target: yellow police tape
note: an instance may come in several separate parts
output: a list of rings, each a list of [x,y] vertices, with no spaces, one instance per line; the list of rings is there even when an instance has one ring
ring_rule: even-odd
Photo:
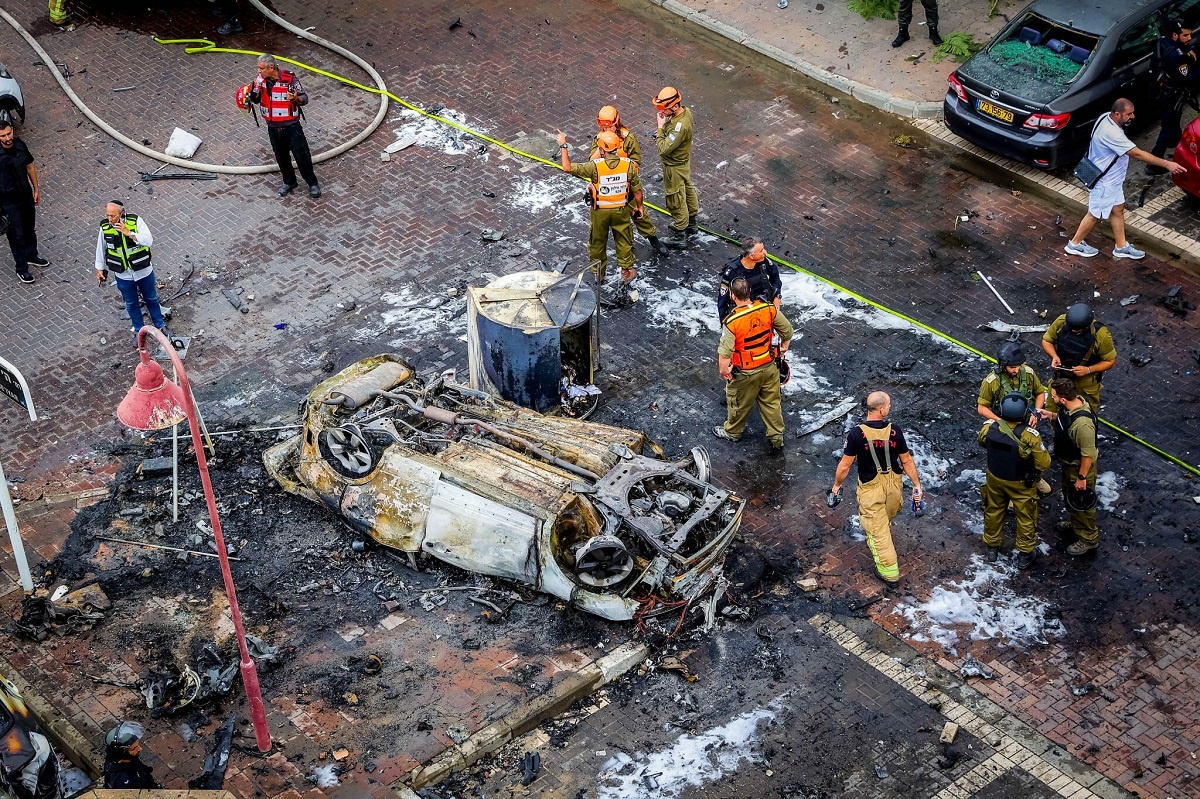
[[[425,117],[442,123],[515,154],[541,163],[559,170],[561,165],[519,149],[467,127],[456,121],[425,110],[391,93],[372,86],[362,84],[340,75],[283,56],[274,56],[279,60],[372,94],[384,94],[393,101]],[[832,280],[799,265],[768,253],[770,260],[803,274],[872,307],[890,314],[993,363],[997,360],[990,355],[944,332],[883,304],[862,295]],[[208,39],[162,39],[155,37],[157,43],[167,45],[174,44],[197,45],[185,47],[184,53],[222,53],[259,56],[264,52],[220,47]],[[1199,477],[1200,469],[1163,450],[1104,418],[1099,418],[1103,424]],[[727,242],[740,246],[741,241],[706,228],[700,228],[707,233]],[[645,201],[645,206],[669,216],[670,211]]]

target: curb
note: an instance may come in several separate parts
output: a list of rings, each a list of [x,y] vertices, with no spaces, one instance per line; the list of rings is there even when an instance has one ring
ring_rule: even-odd
[[[551,691],[531,701],[520,710],[482,729],[461,743],[443,752],[427,764],[413,771],[408,782],[408,789],[420,789],[440,782],[453,773],[467,768],[480,759],[534,728],[541,721],[564,711],[577,701],[589,695],[602,686],[618,678],[645,659],[650,649],[646,645],[629,642],[576,671]]]
[[[942,118],[943,103],[912,100],[894,95],[860,82],[831,73],[822,67],[747,34],[700,11],[692,10],[676,0],[640,0],[661,8],[728,39],[792,68],[810,78],[866,104],[890,113],[911,119],[927,119]]]
[[[37,722],[40,729],[57,749],[95,781],[101,775],[99,764],[103,763],[103,754],[69,721],[68,717],[47,700],[43,699],[17,669],[12,666],[4,656],[0,654],[0,672],[17,687],[26,706]]]

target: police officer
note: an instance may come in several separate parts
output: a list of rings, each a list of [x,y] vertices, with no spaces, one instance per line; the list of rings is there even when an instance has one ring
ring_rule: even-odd
[[[1192,28],[1178,20],[1172,20],[1169,24],[1169,35],[1158,40],[1157,51],[1159,74],[1158,100],[1161,110],[1161,127],[1159,135],[1150,153],[1161,159],[1168,149],[1172,149],[1179,143],[1181,136],[1181,115],[1185,102],[1195,106],[1194,89],[1197,65],[1196,56],[1192,48]],[[1167,170],[1149,163],[1146,170],[1150,174],[1165,174]]]
[[[621,142],[619,154],[632,160],[640,170],[641,158],[640,148],[633,133],[621,123],[617,109],[612,106],[605,106],[598,112],[597,121],[601,133],[607,130],[616,133]],[[656,226],[648,213],[644,213],[633,219],[634,226],[648,241],[657,255],[664,257],[669,256],[669,251],[658,238]],[[593,139],[590,157],[593,161],[599,156],[598,133]]]
[[[296,172],[290,159],[295,156],[296,166],[308,185],[311,198],[319,198],[321,191],[313,167],[310,148],[299,120],[301,107],[308,103],[308,96],[293,72],[281,71],[275,57],[264,53],[257,60],[258,75],[247,94],[251,102],[261,104],[263,118],[267,124],[269,139],[284,182],[277,192],[283,198],[297,186]]]
[[[998,558],[1002,541],[1005,512],[1011,502],[1016,522],[1017,568],[1024,570],[1032,565],[1037,541],[1038,493],[1035,486],[1041,472],[1050,466],[1051,459],[1037,430],[1030,426],[1030,404],[1019,391],[1010,391],[998,402],[999,418],[989,418],[978,433],[977,440],[987,451],[987,476],[982,491],[984,518],[983,541],[987,548],[987,560],[994,563]]]
[[[106,734],[105,762],[102,770],[105,788],[115,789],[126,788],[160,788],[154,777],[152,769],[140,760],[139,755],[143,750],[142,741],[145,731],[141,724],[126,720]]]
[[[693,135],[693,122],[690,110],[683,105],[680,92],[672,86],[663,88],[654,98],[658,128],[654,134],[663,169],[665,204],[672,217],[672,235],[664,241],[666,246],[675,249],[687,248],[687,236],[698,233],[697,217],[699,212],[698,198],[690,178],[690,157]]]
[[[761,239],[754,236],[745,236],[742,242],[742,253],[727,264],[720,276],[720,286],[717,299],[718,320],[722,322],[734,306],[729,294],[730,285],[735,278],[742,277],[749,283],[751,299],[758,300],[773,304],[777,311],[780,309],[782,284],[777,265],[766,257],[765,247]]]
[[[1099,410],[1102,373],[1115,365],[1117,354],[1111,333],[1108,328],[1096,321],[1093,312],[1086,303],[1078,303],[1071,306],[1051,324],[1043,336],[1042,347],[1051,358],[1054,377],[1069,376],[1074,380],[1078,393],[1087,400],[1093,413]],[[1045,410],[1056,411],[1052,394]]]
[[[1096,518],[1095,486],[1097,473],[1098,450],[1096,440],[1097,418],[1095,413],[1078,393],[1076,383],[1069,378],[1057,378],[1050,383],[1051,397],[1059,409],[1055,421],[1055,457],[1059,460],[1062,471],[1062,487],[1069,514],[1069,522],[1059,528],[1069,528],[1078,539],[1067,548],[1068,555],[1080,556],[1099,547],[1099,534]]]
[[[592,202],[588,251],[593,271],[599,284],[603,285],[607,266],[607,242],[611,231],[621,276],[618,298],[629,297],[629,285],[637,276],[633,246],[633,229],[630,217],[644,214],[642,189],[637,164],[630,159],[619,154],[621,142],[617,134],[611,131],[603,131],[595,137],[600,157],[574,166],[570,160],[565,135],[559,131],[557,138],[560,148],[562,169],[577,177],[590,181],[589,189]]]
[[[1039,420],[1038,412],[1046,402],[1045,388],[1034,371],[1026,363],[1026,357],[1020,344],[1016,342],[1006,342],[1000,346],[997,361],[997,368],[988,373],[980,385],[977,400],[977,412],[986,419],[1000,420],[1000,403],[1005,396],[1014,391],[1020,393],[1029,407],[1030,411],[1027,419],[1022,421],[1030,427],[1036,427]],[[1047,482],[1039,477],[1036,488],[1039,494],[1048,495],[1052,490]]]
[[[726,382],[727,418],[724,423],[713,428],[713,434],[719,438],[737,442],[740,438],[753,406],[757,403],[773,455],[783,454],[784,429],[780,375],[775,358],[784,356],[794,334],[792,325],[774,304],[752,299],[748,282],[740,277],[732,280],[731,291],[735,308],[724,321],[718,351],[718,372]],[[773,347],[772,340],[776,332],[781,340],[777,350]]]

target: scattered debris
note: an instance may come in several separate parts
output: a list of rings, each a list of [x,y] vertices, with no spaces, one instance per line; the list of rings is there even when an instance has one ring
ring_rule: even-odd
[[[977,676],[986,679],[994,679],[995,675],[983,666],[973,655],[969,655],[959,670],[959,674],[965,677],[973,677]]]
[[[21,601],[21,617],[14,623],[14,628],[19,636],[38,642],[45,640],[51,632],[61,636],[91,629],[104,618],[103,612],[111,608],[111,602],[97,583],[94,575],[88,575],[83,585],[73,591],[63,593],[60,588],[53,592],[61,598],[55,601],[47,589],[40,587]]]
[[[695,682],[697,678],[691,673],[689,668],[683,661],[676,657],[671,656],[662,657],[656,666],[658,670],[675,671],[679,672],[688,682]]]
[[[959,729],[959,725],[953,722],[945,722],[945,724],[939,738],[942,743],[948,744],[952,744],[956,736]]]
[[[169,457],[157,457],[143,460],[137,468],[136,473],[139,477],[146,478],[150,478],[162,476],[170,474],[172,471],[173,460]]]
[[[1132,364],[1139,367],[1143,367],[1152,361],[1152,356],[1141,354],[1134,354],[1136,355],[1131,355],[1129,359]]]
[[[1135,294],[1124,298],[1119,301],[1120,306],[1128,306],[1133,304],[1137,302],[1140,298],[1140,294]]]
[[[796,581],[796,585],[803,591],[806,593],[810,593],[819,590],[820,587],[819,582],[816,578],[805,578]]]
[[[417,135],[411,131],[406,131],[397,138],[397,140],[391,143],[384,148],[385,154],[392,154],[407,148],[417,143],[418,139]]]
[[[1076,687],[1072,687],[1071,690],[1072,694],[1076,696],[1083,696],[1089,693],[1093,687],[1091,683],[1086,683]]]
[[[200,138],[189,132],[175,127],[163,152],[168,156],[186,159],[192,158],[203,142]]]
[[[451,30],[455,30],[455,29],[463,26],[462,22],[460,17],[457,17],[449,24],[448,29]]]
[[[194,180],[217,180],[218,174],[207,172],[151,173],[139,172],[139,180],[145,182],[163,180],[189,179]]]
[[[143,542],[103,536],[93,536],[97,540],[119,543],[156,550],[170,551],[187,555],[218,558],[219,554],[211,552],[205,552]],[[232,561],[239,561],[242,559],[231,555],[227,558]]]
[[[341,762],[347,759],[350,753],[349,750],[343,747],[340,747],[333,750],[331,754],[333,758],[336,762]]]
[[[461,744],[470,738],[470,733],[464,725],[456,724],[452,724],[447,727],[447,735],[453,740],[455,744]]]
[[[1195,305],[1185,301],[1181,293],[1183,287],[1176,285],[1169,290],[1166,296],[1161,303],[1173,312],[1181,316],[1185,316],[1187,311],[1195,310]]]
[[[220,790],[223,786],[231,749],[235,717],[231,715],[221,727],[216,731],[213,744],[205,760],[201,774],[189,780],[188,785],[189,789]]]
[[[1044,332],[1048,329],[1048,325],[1016,325],[997,320],[979,325],[976,329],[989,330],[994,332],[1015,333],[1040,333]],[[1042,311],[1040,315],[1043,319],[1046,313]]]
[[[802,427],[796,437],[801,437],[806,436],[819,430],[829,423],[833,421],[841,418],[860,406],[860,401],[853,399],[846,399],[833,409],[823,414],[815,420]]]
[[[913,137],[907,134],[901,134],[892,138],[891,143],[897,147],[906,148],[912,148],[915,143]],[[919,55],[914,57],[908,57],[914,64],[924,53],[923,52]]]
[[[916,361],[911,359],[903,359],[895,362],[892,367],[893,371],[900,372],[906,372],[911,370],[916,365]]]
[[[885,767],[877,764],[873,767],[878,778],[883,779],[887,779],[889,775]]]
[[[504,237],[504,233],[500,231],[496,231],[489,228],[486,228],[481,231],[481,239],[485,241],[494,242],[501,241]]]
[[[540,772],[541,763],[541,759],[539,754],[535,752],[525,752],[523,760],[523,774],[521,782],[522,786],[528,786],[536,779]]]
[[[1015,313],[1012,308],[1000,294],[990,281],[981,271],[977,271],[977,274],[984,283],[1004,306],[1007,311],[1011,314]]]
[[[343,700],[350,706],[356,706],[361,702],[357,694],[353,692],[345,692],[342,696]]]
[[[937,759],[936,764],[939,768],[946,770],[954,767],[957,762],[961,758],[961,754],[950,743],[943,743],[943,754]]]

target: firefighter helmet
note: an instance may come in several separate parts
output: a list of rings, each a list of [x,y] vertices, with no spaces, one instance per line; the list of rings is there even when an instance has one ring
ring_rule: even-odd
[[[235,101],[238,108],[244,110],[249,110],[251,106],[250,94],[253,88],[249,83],[240,87],[235,94]]]
[[[600,132],[597,137],[597,142],[600,149],[605,152],[613,152],[617,150],[621,147],[621,141],[619,136],[613,131],[606,130]]]
[[[654,104],[657,110],[661,112],[667,110],[673,106],[681,103],[682,97],[678,90],[670,85],[661,89],[654,99]]]
[[[604,106],[598,113],[597,118],[597,122],[602,129],[615,129],[620,123],[619,114],[616,108],[612,106]]]

